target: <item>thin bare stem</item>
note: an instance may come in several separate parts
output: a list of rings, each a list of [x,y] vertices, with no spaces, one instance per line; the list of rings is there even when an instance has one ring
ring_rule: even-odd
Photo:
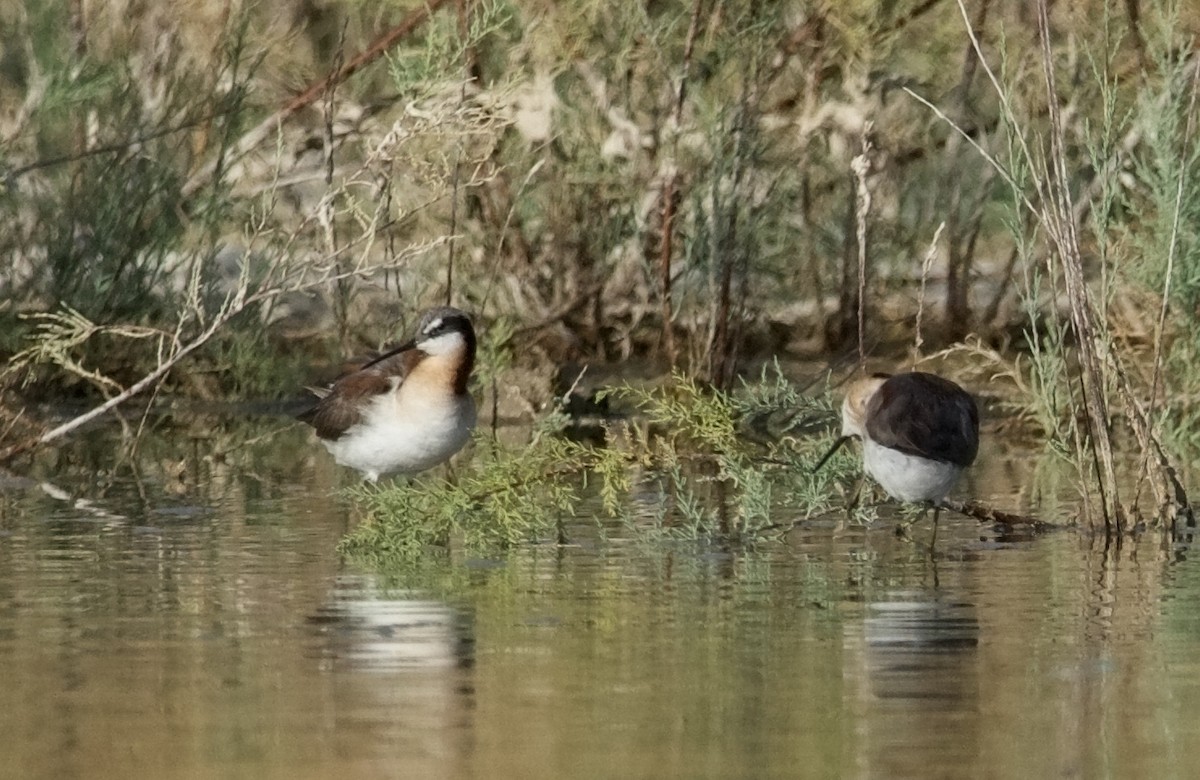
[[[867,263],[867,220],[871,209],[872,197],[866,180],[870,170],[870,155],[872,147],[869,137],[873,123],[869,121],[863,126],[860,154],[853,159],[851,166],[856,178],[857,187],[856,232],[858,251],[857,340],[858,363],[861,368],[865,363],[865,307]]]
[[[1190,167],[1180,164],[1172,218],[1172,224],[1162,289],[1160,309],[1156,325],[1154,344],[1153,373],[1150,394],[1150,414],[1152,418],[1161,376],[1163,337],[1168,309],[1175,263],[1179,246],[1180,221],[1183,209],[1183,197]],[[1200,92],[1200,63],[1193,63],[1191,91],[1187,113],[1186,129],[1182,137],[1185,145],[1195,134],[1197,99]],[[1181,160],[1187,158],[1184,148],[1180,155]]]
[[[679,199],[679,173],[676,156],[682,123],[692,59],[705,0],[695,0],[692,11],[680,71],[670,130],[672,134],[667,174],[662,187],[661,202],[661,236],[659,258],[660,306],[661,310],[663,343],[669,363],[674,364],[677,358],[677,352],[672,325],[673,316],[671,264],[673,259],[673,243],[674,225]]]
[[[992,84],[994,92],[1002,107],[1006,118],[1013,127],[1018,127],[1018,118],[1009,101],[1008,93],[1003,87],[995,73],[991,68],[983,54],[982,47],[969,14],[964,0],[956,0],[966,31],[979,62]],[[1016,139],[1022,150],[1024,158],[1031,162],[1034,158],[1022,134],[1017,134]]]
[[[1185,165],[1180,165],[1172,213],[1172,222],[1158,316],[1155,329],[1153,360],[1153,370],[1147,408],[1143,409],[1137,404],[1142,424],[1133,426],[1139,437],[1154,441],[1155,450],[1148,443],[1142,444],[1135,497],[1135,501],[1149,472],[1151,459],[1156,455],[1159,460],[1165,463],[1166,459],[1159,446],[1155,429],[1156,407],[1163,366],[1163,339],[1171,292],[1176,258],[1179,246],[1179,231],[1189,167]],[[1195,132],[1197,100],[1200,93],[1200,64],[1193,63],[1190,94],[1183,142],[1185,146]],[[1160,464],[1160,472],[1166,473],[1171,481],[1178,483],[1173,466]],[[1126,390],[1126,396],[1130,402],[1136,404],[1136,396]],[[1187,159],[1186,148],[1181,150],[1180,159]],[[1166,502],[1160,495],[1159,500],[1160,506]],[[1140,429],[1143,425],[1148,429],[1144,434]],[[1184,496],[1184,506],[1188,502]],[[1183,491],[1175,490],[1177,495]]]
[[[914,350],[914,361],[919,362],[923,343],[922,328],[923,312],[925,307],[927,283],[937,251],[938,242],[947,223],[943,220],[936,230],[922,263],[921,283],[915,325]]]
[[[1078,340],[1079,364],[1079,379],[1082,386],[1089,442],[1102,502],[1104,525],[1109,534],[1122,535],[1126,526],[1120,504],[1110,431],[1108,427],[1108,409],[1095,313],[1085,280],[1067,168],[1067,156],[1064,127],[1060,109],[1046,0],[1039,0],[1037,6],[1039,39],[1041,44],[1042,66],[1050,125],[1050,153],[1046,163],[1045,189],[1048,197],[1044,199],[1043,218],[1061,260],[1072,325]]]
[[[963,127],[935,105],[923,97],[907,87],[900,87],[903,91],[915,100],[930,110],[975,149],[984,159],[1005,181],[1019,197],[1023,205],[1031,212],[1037,211],[1033,203],[1025,194],[1009,170],[980,144]]]
[[[543,168],[546,162],[546,158],[541,158],[531,166],[522,180],[507,211],[499,236],[506,236],[521,197],[539,171]],[[479,305],[479,314],[485,313],[499,270],[503,241],[497,243],[496,252],[488,280],[484,288],[484,292]]]

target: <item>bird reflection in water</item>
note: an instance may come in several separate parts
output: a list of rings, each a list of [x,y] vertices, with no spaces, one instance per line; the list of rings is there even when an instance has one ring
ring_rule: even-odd
[[[920,765],[932,752],[940,758],[939,776],[968,776],[979,747],[979,660],[977,652],[980,631],[973,603],[942,591],[893,591],[880,600],[868,605],[860,636],[847,637],[849,646],[858,645],[861,672],[857,679],[865,748],[859,759],[868,763],[871,773],[881,776],[925,776],[930,767]]]
[[[340,577],[329,601],[310,616],[309,622],[323,639],[320,654],[327,668],[385,671],[416,669],[469,667],[473,659],[473,643],[469,624],[462,615],[441,602],[420,598],[411,593],[382,593],[371,579],[363,577]]]
[[[407,776],[432,778],[460,776],[465,771],[473,743],[474,711],[473,626],[464,614],[443,603],[408,592],[385,592],[369,577],[339,577],[326,603],[307,619],[315,638],[314,654],[323,670],[331,719],[350,725],[336,730],[340,734],[352,734],[351,743],[338,748],[365,765],[387,767],[403,762]]]

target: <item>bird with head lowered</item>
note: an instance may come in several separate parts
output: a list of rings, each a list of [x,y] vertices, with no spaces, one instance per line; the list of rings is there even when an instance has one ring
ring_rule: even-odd
[[[956,383],[936,375],[923,372],[910,372],[893,375],[877,374],[856,380],[848,389],[842,407],[842,434],[813,470],[818,470],[850,438],[862,439],[864,471],[878,482],[889,496],[905,502],[931,502],[935,508],[934,527],[943,501],[976,457],[979,445],[979,412],[973,397]]]

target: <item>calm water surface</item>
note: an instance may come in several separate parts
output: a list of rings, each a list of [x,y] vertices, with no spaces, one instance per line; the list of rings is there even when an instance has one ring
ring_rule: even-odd
[[[16,778],[279,778],[1200,777],[1200,575],[1187,547],[1151,538],[1114,552],[1067,531],[1035,539],[1006,539],[961,517],[944,518],[936,555],[894,535],[888,521],[869,529],[819,521],[750,550],[598,540],[590,525],[577,529],[575,546],[532,546],[502,558],[480,560],[454,555],[388,577],[354,568],[338,557],[334,546],[354,519],[332,493],[343,478],[298,430],[258,439],[281,424],[210,421],[167,427],[133,454],[103,429],[21,468],[22,477],[0,474],[0,776]],[[971,492],[1011,503],[1012,463],[992,459],[974,469]]]

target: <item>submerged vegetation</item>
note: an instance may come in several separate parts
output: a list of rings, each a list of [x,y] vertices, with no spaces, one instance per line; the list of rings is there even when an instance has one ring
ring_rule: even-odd
[[[774,480],[807,462],[811,437],[788,437],[785,425],[754,445],[736,428],[815,403],[773,377],[738,387],[745,368],[773,355],[867,354],[900,365],[934,347],[987,356],[987,375],[1012,377],[1020,415],[1077,474],[1084,522],[1119,536],[1138,526],[1192,517],[1186,491],[1196,453],[1200,183],[1196,175],[1200,13],[1172,1],[1005,4],[989,0],[824,3],[739,0],[508,2],[501,0],[427,0],[389,4],[195,3],[175,14],[123,4],[0,2],[0,258],[0,353],[9,360],[0,382],[6,421],[32,398],[74,396],[96,401],[92,411],[56,428],[5,426],[0,460],[52,441],[95,416],[152,390],[212,398],[290,395],[308,367],[393,339],[416,309],[449,299],[476,315],[480,329],[501,331],[516,368],[648,358],[678,373],[659,391],[614,390],[646,423],[610,426],[604,450],[571,443],[549,424],[516,451],[481,434],[472,463],[457,481],[354,494],[373,518],[347,545],[403,550],[453,538],[499,544],[553,533],[558,518],[592,490],[614,515],[630,514],[640,490],[671,499],[650,525],[738,534],[768,527],[781,506],[802,513],[829,509],[828,484]],[[693,497],[702,484],[723,492],[714,518]],[[484,384],[495,386],[506,363],[484,357]]]

